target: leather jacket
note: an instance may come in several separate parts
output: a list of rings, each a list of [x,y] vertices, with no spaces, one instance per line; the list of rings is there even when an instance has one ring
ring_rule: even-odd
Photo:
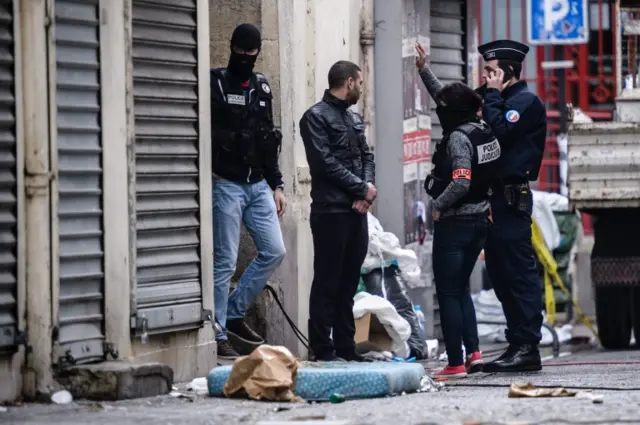
[[[368,183],[375,184],[375,170],[374,155],[369,149],[364,132],[364,123],[360,115],[348,109],[350,105],[347,101],[336,98],[327,89],[322,100],[307,110],[300,120],[300,131],[304,144],[311,177],[312,212],[351,212],[354,200],[365,199],[368,189]]]

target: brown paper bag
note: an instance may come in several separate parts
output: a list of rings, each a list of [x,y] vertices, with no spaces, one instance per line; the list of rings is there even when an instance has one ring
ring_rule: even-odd
[[[235,360],[229,377],[223,388],[224,396],[231,397],[245,395],[252,399],[258,400],[281,401],[304,401],[294,394],[298,367],[298,361],[287,348],[279,346],[261,345],[249,355],[240,357]]]

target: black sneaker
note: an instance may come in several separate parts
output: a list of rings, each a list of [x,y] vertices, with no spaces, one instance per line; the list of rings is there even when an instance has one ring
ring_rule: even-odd
[[[217,340],[217,354],[220,359],[227,360],[234,360],[240,356],[236,351],[228,340]]]
[[[229,320],[226,327],[228,333],[232,333],[236,337],[245,341],[252,344],[263,344],[264,340],[255,332],[249,327],[243,319],[235,319],[233,320]]]

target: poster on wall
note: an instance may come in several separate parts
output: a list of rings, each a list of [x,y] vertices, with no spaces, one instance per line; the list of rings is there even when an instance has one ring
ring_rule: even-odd
[[[429,56],[430,52],[429,23],[429,9],[418,10],[420,5],[412,0],[404,0],[403,33],[402,48],[403,84],[403,147],[404,169],[403,177],[404,195],[404,245],[422,244],[428,231],[428,210],[430,201],[422,188],[425,177],[430,171],[431,166],[430,157],[431,124],[430,113],[430,95],[421,80],[415,64],[416,56],[415,46],[418,41],[422,44]]]
[[[405,245],[423,242],[426,235],[426,223],[427,203],[426,194],[422,188],[424,179],[430,168],[430,131],[425,129],[418,129],[404,133],[403,138],[403,151],[404,171],[403,175],[404,191],[404,213]]]
[[[416,98],[415,94],[417,84],[419,81],[415,64],[415,55],[413,52],[415,49],[415,37],[411,37],[403,40],[403,57],[402,61],[403,71],[402,77],[403,81],[403,100],[404,120],[414,119],[417,117]],[[420,108],[422,104],[418,104],[418,108]]]

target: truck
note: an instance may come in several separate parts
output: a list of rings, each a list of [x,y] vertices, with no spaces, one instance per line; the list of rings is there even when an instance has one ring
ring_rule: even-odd
[[[640,89],[630,89],[624,91],[616,100],[615,120],[610,122],[570,123],[568,130],[567,163],[569,205],[581,212],[590,214],[593,218],[594,245],[591,254],[591,277],[593,288],[597,328],[601,345],[606,349],[629,349],[632,333],[636,341],[640,343]]]

